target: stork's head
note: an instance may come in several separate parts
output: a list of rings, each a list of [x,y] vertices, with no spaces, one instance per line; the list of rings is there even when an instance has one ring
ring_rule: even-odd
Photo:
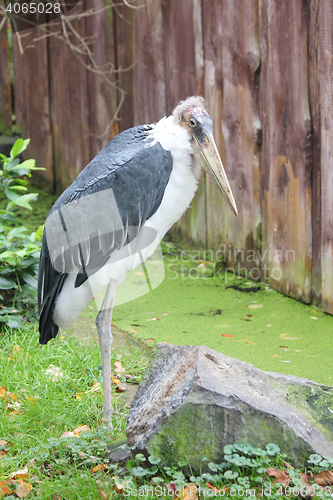
[[[179,103],[172,113],[176,122],[186,129],[190,136],[193,153],[196,158],[205,171],[209,174],[225,196],[235,214],[238,215],[236,204],[218,151],[213,136],[213,125],[212,120],[208,112],[205,100],[199,96],[190,97]]]

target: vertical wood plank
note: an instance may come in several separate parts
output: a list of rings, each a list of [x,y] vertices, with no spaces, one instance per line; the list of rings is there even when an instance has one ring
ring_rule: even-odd
[[[154,122],[166,115],[166,91],[165,68],[163,37],[162,0],[142,0],[140,7],[136,12],[135,21],[135,65],[133,70],[134,86],[133,92],[134,96],[134,125]]]
[[[209,248],[225,250],[226,265],[237,273],[246,274],[253,279],[260,279],[260,272],[258,250],[260,253],[260,210],[258,138],[260,138],[260,124],[258,116],[257,87],[257,72],[260,62],[257,26],[257,0],[252,0],[247,2],[228,0],[223,2],[204,0],[203,12],[205,67],[204,86],[214,124],[214,133],[235,198],[239,213],[237,218],[232,213],[222,195],[211,179],[207,177],[207,239]]]
[[[166,69],[166,79],[167,83],[166,96],[166,101],[167,113],[170,114],[177,102],[191,95],[203,95],[203,52],[202,29],[202,19],[201,4],[200,0],[163,0],[163,11],[164,38]]]
[[[179,101],[191,95],[203,95],[203,52],[202,19],[201,0],[163,0],[162,6],[164,39],[166,94],[166,110],[169,115]],[[193,201],[191,207],[174,227],[172,231],[191,244],[195,244],[206,247],[206,218],[205,211],[206,207],[205,180],[203,180]]]
[[[117,108],[117,93],[116,88],[111,86],[102,75],[87,69],[87,98],[89,129],[89,146],[90,158],[92,158],[118,133],[118,121],[109,126]],[[84,7],[86,12],[90,10],[101,13],[93,14],[85,18],[85,35],[92,38],[90,46],[95,62],[105,73],[109,70],[108,78],[112,79],[113,84],[115,84],[116,78],[116,74],[112,72],[112,67],[115,68],[115,54],[114,39],[113,16],[113,8],[109,5],[107,10],[103,10],[108,4],[106,0],[85,0]],[[91,62],[87,62],[94,69]]]
[[[115,6],[114,13],[114,25],[116,56],[116,66],[118,73],[117,75],[118,85],[125,94],[125,98],[120,110],[119,117],[119,131],[126,130],[134,125],[134,105],[133,82],[133,65],[135,61],[134,50],[134,26],[136,10],[123,4]],[[118,102],[121,102],[121,94],[118,92]]]
[[[49,39],[49,48],[48,52],[49,62],[50,87],[52,126],[54,145],[55,179],[56,192],[60,192],[73,181],[90,160],[89,144],[88,105],[86,68],[78,61],[68,44],[52,35]],[[81,36],[85,35],[85,22],[83,17],[72,21],[75,29]],[[82,5],[78,5],[72,10],[71,14],[82,12]],[[60,29],[59,24],[54,21],[50,28],[56,31]],[[70,35],[73,45],[79,41]]]
[[[311,301],[312,234],[311,227],[311,190],[312,146],[308,91],[307,58],[307,12],[308,4],[298,0],[291,0],[287,2],[260,2],[260,38],[262,58],[262,71],[260,81],[260,103],[262,124],[264,129],[261,160],[263,236],[264,266],[267,268],[272,286],[281,292],[307,302]]]
[[[333,314],[333,200],[333,92],[333,3],[329,0],[319,1],[319,23],[320,29],[319,33],[320,89],[321,123],[321,208],[322,214],[321,259],[322,281],[322,304],[324,311]]]
[[[313,160],[312,183],[312,300],[316,305],[321,306],[322,302],[321,255],[321,235],[322,231],[321,208],[321,111],[320,88],[320,78],[319,69],[320,65],[319,54],[319,35],[320,31],[319,16],[319,0],[311,0],[309,12],[309,97],[312,127]]]
[[[7,134],[11,134],[12,120],[11,88],[9,61],[9,54],[7,34],[7,23],[5,23],[0,32],[0,133],[5,135]]]
[[[30,158],[35,158],[37,167],[45,167],[46,171],[37,173],[44,177],[52,189],[54,180],[53,159],[53,142],[50,115],[50,94],[48,67],[47,39],[33,41],[43,35],[42,31],[37,27],[25,31],[22,35],[22,44],[24,48],[24,54],[20,53],[17,41],[17,35],[13,34],[14,91],[14,99],[16,123],[23,137],[32,139],[25,155]]]

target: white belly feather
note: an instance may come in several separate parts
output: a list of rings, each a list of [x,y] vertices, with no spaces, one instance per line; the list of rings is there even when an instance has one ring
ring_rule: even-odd
[[[157,235],[154,241],[142,251],[141,259],[145,260],[151,256],[166,233],[177,220],[181,217],[188,207],[196,192],[199,175],[199,170],[194,159],[188,133],[184,128],[174,123],[173,115],[159,121],[154,127],[147,143],[147,148],[159,141],[164,149],[170,151],[173,159],[173,168],[161,203],[155,214],[143,225],[152,228],[156,231]],[[56,324],[61,327],[67,326],[74,321],[92,299],[93,295],[109,283],[113,278],[119,285],[124,279],[127,271],[133,269],[142,263],[137,253],[124,259],[112,262],[112,256],[108,263],[78,288],[74,287],[76,277],[75,273],[69,275],[57,300],[55,307],[53,319]]]

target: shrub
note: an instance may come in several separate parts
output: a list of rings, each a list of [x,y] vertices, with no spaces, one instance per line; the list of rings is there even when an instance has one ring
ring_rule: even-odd
[[[0,214],[0,324],[5,324],[9,327],[14,328],[21,327],[26,320],[37,318],[37,302],[36,297],[38,265],[43,227],[39,227],[36,232],[29,234],[27,229],[19,224],[17,217],[18,212],[23,209],[32,210],[30,202],[36,199],[38,193],[27,193],[28,178],[33,170],[42,170],[35,166],[35,160],[31,159],[20,162],[19,156],[28,146],[30,139],[24,140],[20,138],[16,140],[11,150],[9,158],[0,153],[0,198],[2,202]]]

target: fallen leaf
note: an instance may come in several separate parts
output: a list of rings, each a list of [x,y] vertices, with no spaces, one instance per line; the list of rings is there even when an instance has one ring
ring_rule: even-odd
[[[113,376],[114,375],[111,375],[111,379],[112,383],[117,385],[121,384],[121,381]]]
[[[222,337],[228,338],[232,338],[233,336],[229,334],[221,334]]]
[[[76,393],[76,398],[77,400],[81,400],[82,396],[83,393]]]
[[[281,356],[277,354],[270,356],[273,358],[280,358]]]
[[[112,478],[115,482],[115,490],[117,493],[121,493],[124,488],[128,487],[131,482],[131,479],[120,479],[119,477],[115,476],[112,477]]]
[[[323,471],[315,475],[314,478],[315,483],[321,486],[333,485],[333,472],[330,470],[325,470],[327,471]]]
[[[155,339],[153,338],[149,338],[151,339],[145,339],[144,342],[145,343],[150,347],[154,347],[154,345]]]
[[[9,477],[10,479],[14,479],[24,478],[28,477],[28,466],[26,465],[23,469],[19,470],[16,471],[10,474]]]
[[[127,390],[127,386],[126,383],[121,383],[117,385],[116,391],[119,392],[125,392]]]
[[[8,442],[4,440],[0,440],[0,446],[5,446],[9,443]]]
[[[16,486],[15,493],[19,498],[26,498],[29,494],[32,488],[32,487],[31,483],[24,483],[23,481],[19,481],[19,484]]]
[[[64,432],[60,437],[62,438],[62,437],[64,438],[73,437],[75,436],[74,432],[68,431]]]
[[[258,309],[264,306],[261,304],[252,304],[248,306],[248,308],[253,309]]]
[[[100,490],[98,494],[99,494],[99,497],[103,500],[107,500],[109,499],[109,495],[107,494],[102,490]]]
[[[77,435],[84,431],[87,432],[91,432],[91,430],[89,426],[87,425],[83,425],[81,426],[80,426],[73,431],[74,435]]]
[[[163,313],[161,314],[165,316],[171,314],[169,313]]]
[[[55,366],[52,364],[50,364],[48,368],[45,370],[45,374],[50,377],[51,382],[52,381],[55,381],[64,376],[64,375],[60,368]]]
[[[197,491],[198,488],[197,487],[194,483],[188,483],[190,484],[183,488],[182,488],[181,492],[178,497],[179,500],[195,500],[198,498]]]
[[[129,328],[129,332],[132,333],[138,333],[138,330],[134,329],[130,327]]]
[[[266,470],[266,474],[270,477],[274,477],[275,478],[273,482],[274,484],[279,483],[281,483],[288,487],[290,481],[290,477],[288,471],[284,471],[278,470],[272,467],[270,467]]]
[[[120,360],[116,360],[114,364],[114,367],[116,374],[120,374],[125,372],[126,370],[124,369]]]
[[[300,340],[300,338],[294,337],[290,337],[286,336],[283,338],[290,340]]]
[[[255,343],[251,341],[247,341],[246,344],[251,345],[255,345]]]
[[[14,491],[11,487],[11,481],[9,484],[8,481],[0,481],[0,490],[2,494],[2,496],[5,496],[13,492]]]
[[[36,399],[34,397],[28,396],[28,400],[34,405],[36,404]]]
[[[107,467],[103,464],[99,464],[101,465],[98,465],[92,468],[91,471],[93,473],[95,473],[103,470],[107,470]]]
[[[85,390],[85,394],[88,394],[98,392],[100,389],[101,391],[101,383],[96,381],[95,380],[91,388],[92,389],[90,389],[86,391]]]
[[[6,392],[5,387],[1,386],[3,387],[0,387],[0,398],[3,398],[6,394]]]
[[[319,318],[311,316],[310,319],[318,320],[317,319]]]
[[[153,321],[160,320],[156,317],[151,317],[153,318],[147,318],[147,321]]]
[[[177,490],[175,483],[168,483],[167,486],[168,493],[169,495],[167,496],[171,496],[173,494],[173,498],[176,499],[177,497],[176,492],[176,488]],[[171,495],[170,494],[171,492]]]

